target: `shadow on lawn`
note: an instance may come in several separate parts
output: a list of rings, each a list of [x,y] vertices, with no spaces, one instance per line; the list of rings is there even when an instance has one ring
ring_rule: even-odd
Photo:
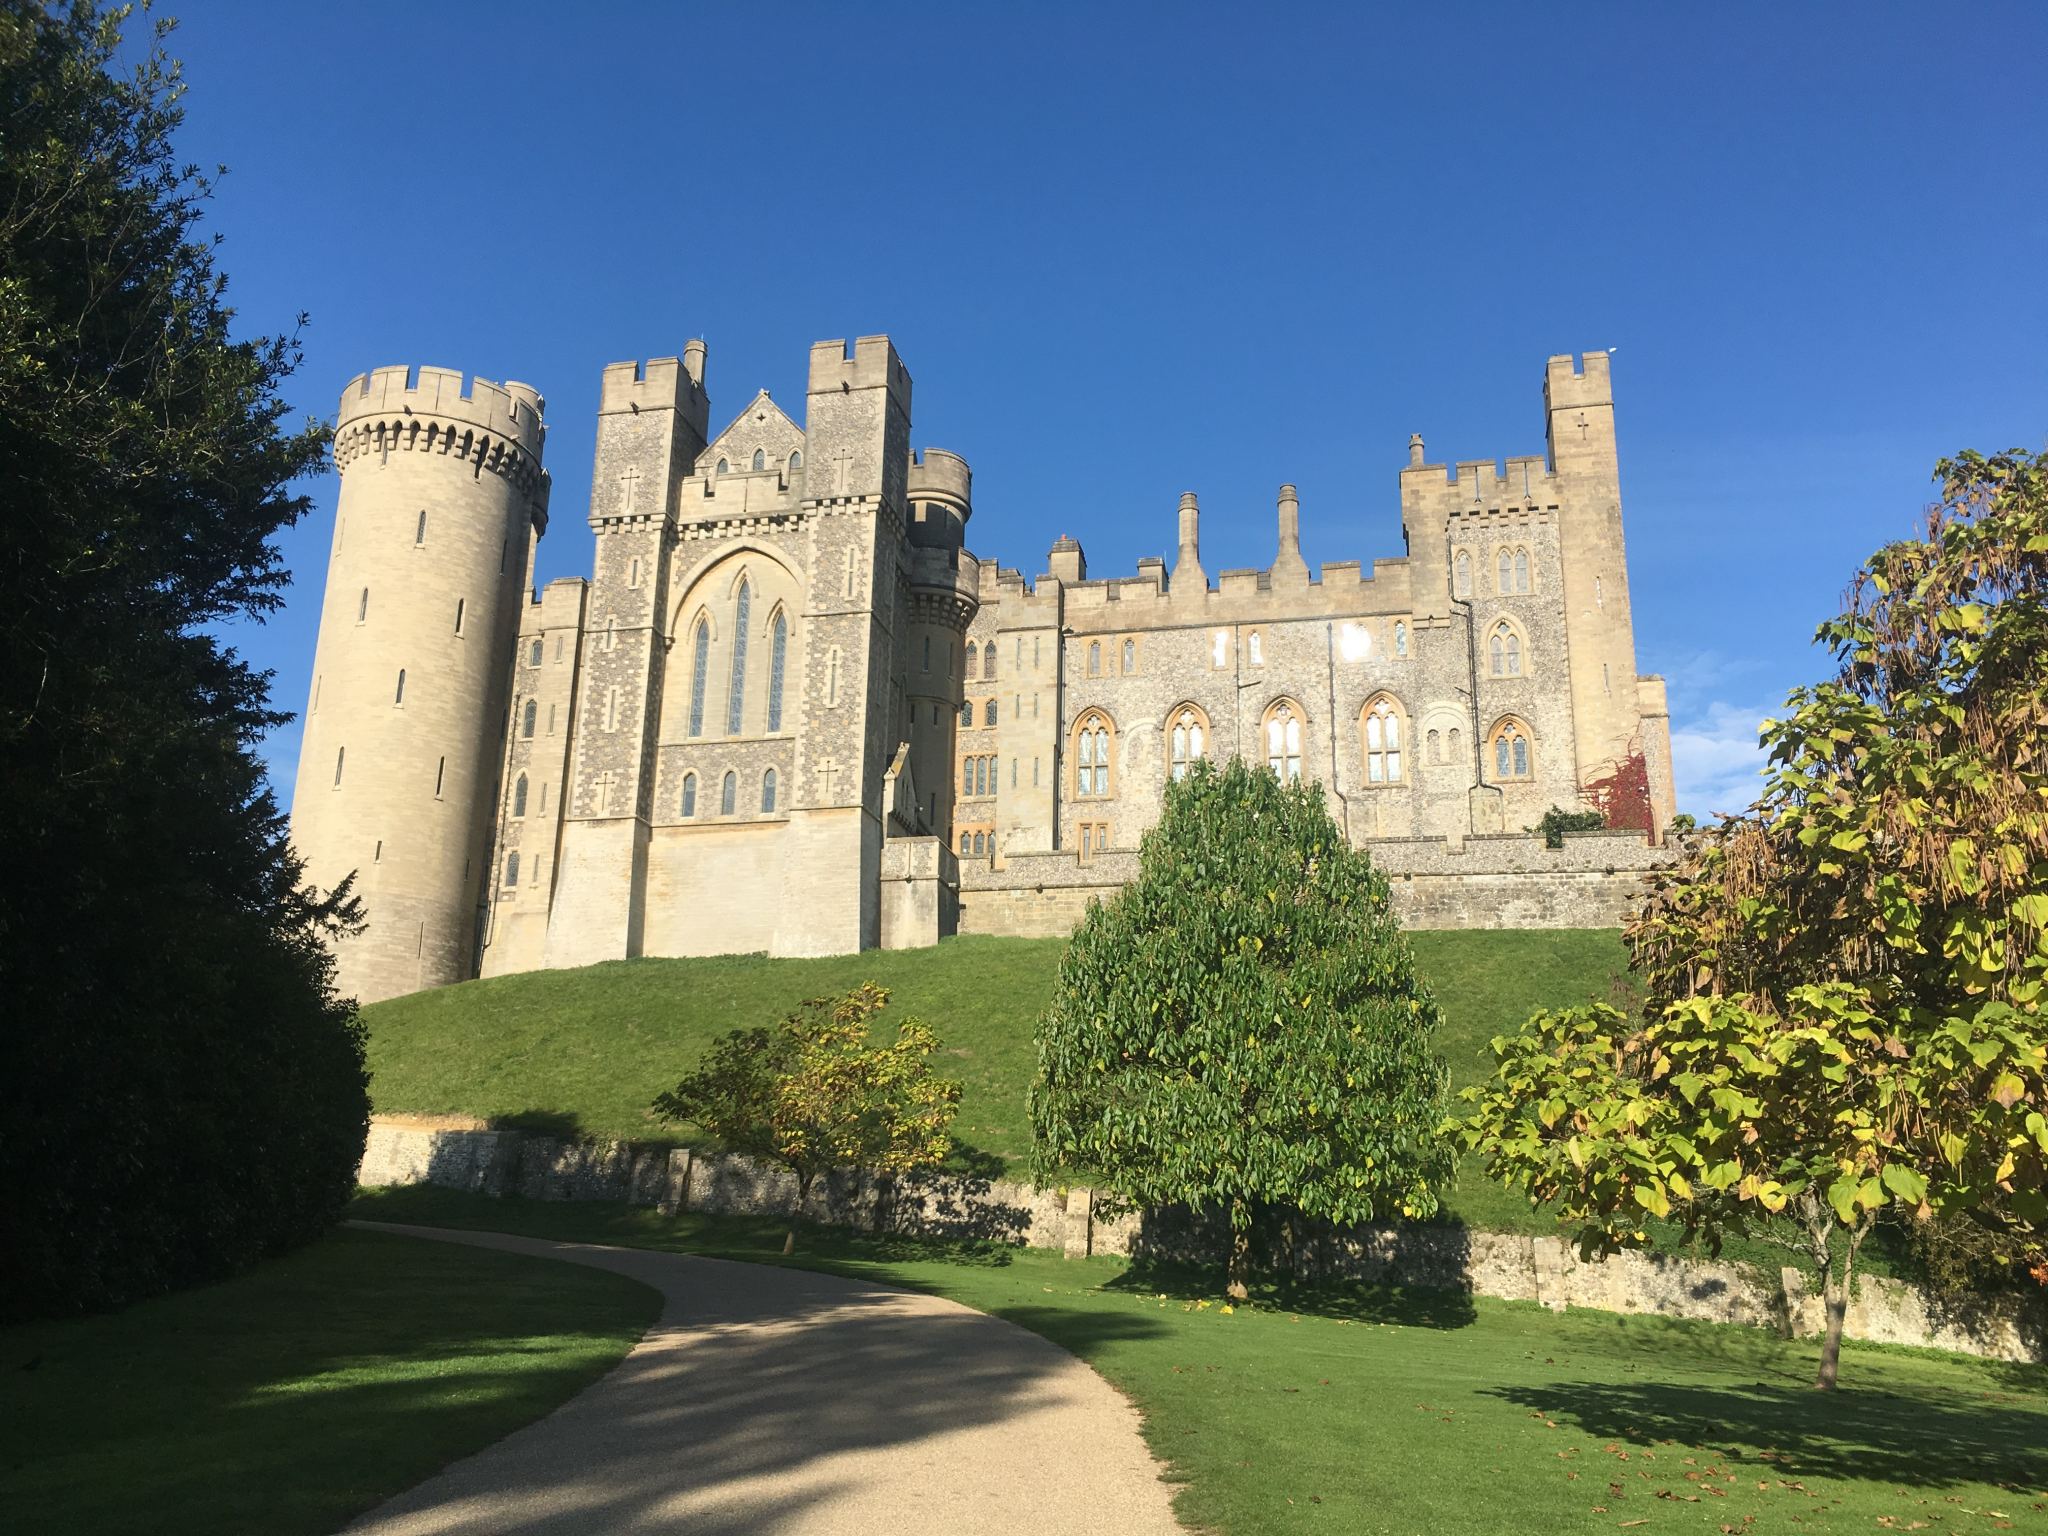
[[[1666,1440],[1729,1450],[1766,1463],[1781,1477],[1833,1476],[1922,1487],[1944,1487],[1979,1482],[2032,1491],[2048,1486],[2048,1414],[1989,1402],[1979,1404],[1845,1388],[1826,1395],[1805,1387],[1770,1385],[1726,1386],[1567,1382],[1548,1385],[1491,1389],[1488,1395],[1571,1422],[1595,1437],[1638,1445]]]

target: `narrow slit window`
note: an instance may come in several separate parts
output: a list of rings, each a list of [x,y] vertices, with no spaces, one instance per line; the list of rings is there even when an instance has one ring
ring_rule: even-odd
[[[423,508],[418,514],[416,526],[415,546],[424,546],[427,525],[427,513]]]
[[[768,730],[773,733],[782,730],[784,686],[788,631],[787,615],[777,612],[771,631],[771,660],[768,705]]]
[[[463,632],[466,600],[459,598],[456,607],[454,627],[454,633],[460,636]]]
[[[696,629],[693,645],[692,676],[688,730],[689,737],[696,738],[703,735],[710,642],[708,620],[700,620]]]
[[[696,814],[697,790],[697,778],[694,772],[685,774],[682,785],[680,813],[684,819],[694,818]]]
[[[761,809],[764,814],[776,811],[778,782],[776,770],[771,767],[763,774],[761,793]]]
[[[731,815],[735,813],[736,805],[736,775],[728,770],[723,777],[721,789],[721,803],[720,810],[722,815]]]
[[[397,674],[394,702],[396,706],[402,706],[404,702],[406,679],[406,669],[400,668]]]
[[[339,787],[342,782],[345,760],[345,747],[337,748],[337,754],[334,773],[333,783],[335,787]]]

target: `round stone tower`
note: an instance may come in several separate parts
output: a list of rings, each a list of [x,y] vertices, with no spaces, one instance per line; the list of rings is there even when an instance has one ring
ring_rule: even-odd
[[[946,839],[954,817],[956,729],[963,699],[986,688],[981,666],[971,681],[962,675],[965,633],[979,605],[978,561],[964,549],[965,529],[972,515],[970,468],[964,459],[943,449],[927,448],[910,464],[907,481],[908,535],[912,556],[908,603],[910,657],[907,672],[912,777],[918,788],[929,832]]]
[[[466,979],[474,973],[498,778],[506,749],[508,698],[521,605],[530,587],[534,542],[545,529],[549,482],[542,466],[544,400],[526,384],[465,383],[456,370],[393,367],[352,379],[340,401],[333,448],[341,485],[292,811],[292,836],[312,883],[326,890],[353,871],[367,926],[338,947],[338,988],[363,1003]]]

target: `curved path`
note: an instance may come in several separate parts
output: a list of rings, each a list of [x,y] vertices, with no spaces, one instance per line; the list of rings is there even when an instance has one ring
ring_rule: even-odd
[[[388,1231],[588,1264],[643,1280],[666,1297],[660,1320],[611,1373],[557,1410],[363,1516],[348,1530],[384,1536],[563,1536],[573,1533],[800,1533],[805,1536],[1015,1531],[1180,1536],[1164,1482],[1140,1435],[1137,1410],[1077,1359],[1037,1335],[946,1300],[818,1274],[680,1255],[396,1224],[367,1224]]]

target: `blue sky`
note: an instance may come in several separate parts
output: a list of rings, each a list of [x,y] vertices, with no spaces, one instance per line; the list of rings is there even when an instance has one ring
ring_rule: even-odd
[[[2048,6],[1233,6],[262,4],[191,1],[174,44],[190,82],[184,152],[231,168],[211,215],[245,330],[277,330],[310,313],[295,404],[328,417],[347,378],[371,365],[432,363],[535,384],[548,396],[555,514],[540,579],[588,571],[587,497],[600,369],[705,337],[718,425],[763,386],[798,414],[810,341],[886,331],[916,377],[916,441],[963,453],[975,468],[974,549],[1035,574],[1058,533],[1079,535],[1098,574],[1171,550],[1178,493],[1200,492],[1209,569],[1270,562],[1276,485],[1297,482],[1309,563],[1401,553],[1396,476],[1413,430],[1439,461],[1541,452],[1541,368],[1550,353],[1612,346],[1640,667],[1669,678],[1682,809],[1736,809],[1750,796],[1756,722],[1824,664],[1807,643],[1864,553],[1910,528],[1942,453],[2048,441],[2048,107],[2033,76],[2048,51]],[[293,710],[306,699],[336,480],[314,485],[318,515],[282,540],[298,580],[283,614],[234,634]],[[290,797],[296,725],[267,744],[281,797]]]

